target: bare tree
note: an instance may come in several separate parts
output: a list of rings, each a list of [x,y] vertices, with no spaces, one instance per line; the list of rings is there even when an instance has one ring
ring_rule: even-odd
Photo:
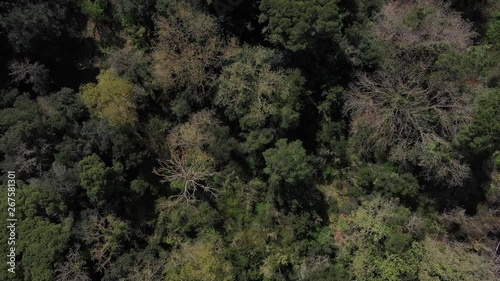
[[[446,183],[451,186],[459,186],[463,184],[470,175],[470,167],[462,161],[463,157],[464,156],[452,150],[451,143],[435,135],[429,135],[424,141],[413,148],[408,154],[410,154],[410,161],[423,168],[421,175],[428,180],[442,183]]]
[[[164,280],[165,261],[161,259],[157,259],[149,256],[150,257],[146,257],[138,259],[127,277],[126,281],[160,281]]]
[[[345,106],[345,111],[351,114],[353,118],[353,131],[362,125],[367,124],[373,129],[373,139],[381,145],[403,144],[406,148],[416,141],[422,140],[425,134],[432,132],[432,127],[429,114],[429,110],[437,110],[439,105],[433,105],[428,98],[430,92],[419,85],[420,78],[420,74],[413,72],[407,72],[398,74],[394,74],[386,71],[379,71],[374,76],[369,76],[364,73],[357,74],[357,82],[351,85],[350,91]]]
[[[41,161],[42,155],[48,152],[51,146],[43,141],[40,141],[40,144],[32,148],[28,147],[28,145],[24,143],[19,144],[16,151],[15,158],[15,166],[19,172],[24,172],[28,174],[33,174],[39,176],[41,175],[43,170]]]
[[[462,19],[459,13],[452,10],[446,2],[435,0],[428,0],[418,1],[410,0],[408,1],[389,1],[382,7],[378,22],[375,26],[375,35],[380,39],[400,48],[412,47],[418,44],[423,45],[427,45],[439,43],[446,43],[456,48],[464,50],[471,45],[474,34],[471,30],[473,26]]]
[[[161,177],[163,182],[169,182],[172,186],[181,190],[181,194],[175,196],[178,200],[195,201],[197,192],[201,191],[212,195],[216,194],[215,189],[209,186],[206,182],[217,173],[215,169],[216,160],[203,150],[208,146],[216,141],[213,132],[213,128],[219,126],[219,122],[210,111],[204,110],[191,116],[189,122],[178,126],[172,129],[167,138],[167,147],[170,154],[170,159],[164,160],[159,160],[159,167],[154,169],[154,173]]]
[[[374,138],[387,145],[399,144],[410,145],[416,142],[421,142],[433,135],[438,135],[444,138],[451,138],[460,126],[470,121],[472,112],[472,108],[469,98],[465,98],[461,95],[434,90],[428,86],[424,85],[425,80],[421,72],[411,69],[404,69],[398,72],[387,70],[381,70],[372,75],[360,72],[357,76],[357,81],[351,85],[344,110],[353,116],[354,129],[360,124],[369,124],[374,130]]]
[[[193,86],[191,88],[196,89],[199,93],[192,95],[195,100],[199,100],[203,98],[203,89],[211,84],[216,79],[216,73],[213,71],[214,67],[220,66],[222,59],[235,45],[234,41],[226,42],[220,35],[219,28],[214,18],[204,13],[197,12],[192,8],[185,4],[179,4],[172,9],[172,11],[169,16],[160,18],[156,21],[157,32],[158,38],[153,51],[153,72],[156,77],[159,84],[163,89],[168,90],[174,88]]]
[[[311,275],[315,273],[323,271],[328,268],[332,262],[330,258],[328,256],[320,255],[322,256],[314,255],[316,256],[311,256],[304,260],[302,264],[297,268],[299,279],[300,280],[310,280]]]
[[[482,87],[479,82],[469,86],[440,70],[441,65],[436,62],[440,54],[450,49],[456,52],[463,52],[471,45],[474,34],[469,23],[465,21],[445,3],[437,0],[427,0],[419,1],[410,0],[406,1],[388,1],[383,5],[378,19],[374,26],[374,34],[379,41],[384,42],[389,49],[386,53],[388,58],[374,74],[358,73],[355,82],[350,85],[344,109],[352,118],[352,133],[358,137],[351,138],[352,149],[358,149],[363,156],[375,151],[389,155],[388,159],[404,166],[420,166],[424,178],[437,181],[452,186],[461,185],[468,178],[470,171],[469,167],[463,163],[461,155],[452,149],[451,140],[463,126],[471,121],[475,92]]]
[[[76,191],[79,181],[78,172],[76,168],[74,167],[69,168],[57,162],[54,162],[50,170],[42,174],[40,178],[34,179],[30,181],[48,190],[67,194],[71,194]]]
[[[467,215],[464,209],[455,209],[443,214],[440,219],[443,224],[450,226],[448,227],[459,225],[462,239],[465,239],[467,243],[472,250],[480,253],[485,256],[490,256],[493,263],[493,270],[499,278],[500,276],[500,243],[497,238],[500,233],[500,210],[496,208],[490,208],[485,210],[481,210],[478,214],[471,216]]]
[[[56,266],[56,281],[92,281],[88,274],[87,267],[85,264],[85,262],[81,256],[79,251],[80,247],[78,244],[74,249],[71,249],[67,256],[65,262],[61,263]]]
[[[10,75],[15,83],[24,82],[32,85],[33,91],[40,93],[44,92],[48,86],[49,80],[49,72],[44,65],[37,62],[31,63],[27,58],[23,61],[14,61],[9,64]]]
[[[469,174],[469,168],[460,161],[460,156],[453,154],[449,143],[460,127],[471,121],[472,105],[468,96],[460,93],[442,91],[435,89],[427,83],[423,73],[413,68],[405,68],[396,72],[392,69],[383,69],[371,75],[361,73],[357,75],[357,81],[351,85],[346,101],[344,111],[352,116],[352,134],[364,134],[359,145],[362,151],[369,151],[374,144],[376,150],[387,151],[391,160],[404,165],[410,164],[419,166],[424,169],[423,174],[426,178],[441,181],[454,186],[461,185]]]
[[[171,146],[170,145],[171,159],[159,161],[159,167],[154,170],[154,173],[161,177],[163,182],[168,182],[172,185],[181,189],[181,193],[173,197],[178,200],[195,201],[197,192],[202,191],[211,195],[215,195],[215,189],[209,186],[205,181],[216,174],[214,167],[214,162],[212,158],[205,153],[199,150],[178,150]]]
[[[102,272],[106,270],[110,266],[112,261],[121,250],[123,241],[127,240],[129,233],[128,224],[112,215],[102,216],[98,214],[91,214],[84,223],[83,232],[83,236],[86,243],[91,246],[91,251],[90,251],[92,259],[97,263],[98,270]]]

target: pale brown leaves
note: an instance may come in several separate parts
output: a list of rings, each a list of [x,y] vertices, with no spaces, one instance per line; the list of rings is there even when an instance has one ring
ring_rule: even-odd
[[[171,186],[180,190],[179,194],[173,197],[180,201],[192,202],[197,200],[198,192],[209,194],[210,196],[215,195],[216,191],[207,183],[209,179],[217,174],[215,170],[215,160],[203,150],[208,144],[212,143],[216,140],[211,133],[210,129],[214,126],[218,125],[219,121],[215,119],[210,111],[205,110],[193,115],[188,123],[177,126],[170,132],[167,138],[167,147],[170,153],[170,159],[164,160],[159,160],[159,167],[154,170],[154,173],[161,177],[163,182],[168,182]]]
[[[409,69],[402,70],[398,73],[388,69],[383,69],[372,75],[362,73],[357,75],[357,81],[351,85],[345,104],[345,112],[352,115],[352,133],[365,135],[360,141],[360,151],[368,151],[373,150],[388,151],[390,160],[403,165],[412,164],[424,168],[422,174],[425,178],[446,181],[449,185],[456,186],[462,184],[469,173],[469,168],[461,163],[459,157],[453,156],[449,142],[463,124],[469,123],[472,103],[462,95],[457,93],[450,93],[431,88],[426,84],[422,73]]]
[[[164,90],[169,90],[189,87],[196,90],[201,96],[194,96],[193,99],[201,99],[203,95],[204,89],[212,84],[216,78],[216,74],[213,69],[220,65],[224,57],[232,52],[236,44],[233,40],[227,41],[222,38],[220,29],[214,19],[210,16],[194,10],[186,5],[178,5],[172,14],[167,17],[159,18],[156,23],[158,39],[154,47],[153,55],[154,61],[153,69],[158,83]]]
[[[444,43],[449,44],[458,49],[465,49],[470,46],[474,35],[471,30],[471,25],[463,20],[458,13],[452,10],[449,5],[437,0],[425,0],[423,1],[392,1],[385,4],[382,8],[379,21],[375,28],[375,35],[380,39],[396,46],[400,48],[409,47],[419,44],[427,45],[438,43]]]
[[[204,183],[208,178],[215,175],[216,173],[213,166],[213,160],[207,155],[199,151],[195,151],[183,150],[177,151],[172,147],[170,147],[172,152],[171,155],[171,159],[158,161],[160,166],[153,171],[158,175],[162,177],[162,182],[168,182],[181,190],[180,195],[172,196],[178,200],[195,201],[198,191],[202,191],[206,193],[213,194],[215,193],[214,189]]]

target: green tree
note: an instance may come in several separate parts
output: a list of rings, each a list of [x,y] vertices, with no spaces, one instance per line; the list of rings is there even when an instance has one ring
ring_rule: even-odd
[[[263,0],[260,5],[260,9],[262,13],[259,18],[259,22],[268,22],[270,35],[269,36],[270,41],[282,45],[290,50],[295,51],[306,49],[310,44],[319,39],[327,39],[332,40],[340,35],[341,21],[341,17],[338,5],[338,1],[318,0],[309,0],[303,1],[295,0],[291,1],[281,0]]]
[[[397,197],[404,200],[415,200],[418,195],[419,195],[420,187],[417,180],[409,173],[396,173],[395,168],[388,165],[377,165],[370,164],[361,167],[356,172],[354,182],[355,185],[364,189],[365,191],[370,192],[374,191],[379,192],[388,197]]]
[[[42,217],[47,219],[51,219],[51,221],[62,221],[67,216],[68,208],[60,194],[41,188],[35,184],[28,185],[23,185],[17,194],[19,200],[18,204],[25,207],[19,209],[18,215],[22,216],[24,218]]]
[[[295,186],[304,183],[311,178],[312,170],[306,150],[302,146],[302,142],[298,140],[289,143],[286,139],[281,139],[276,142],[275,148],[271,148],[263,152],[266,163],[266,167],[264,171],[269,177],[269,182],[273,187],[286,186]]]
[[[337,229],[337,240],[339,244],[340,251],[337,259],[338,263],[347,267],[353,279],[358,280],[417,280],[420,261],[423,255],[422,245],[418,242],[422,232],[422,224],[420,219],[412,215],[408,209],[400,206],[394,201],[387,201],[380,196],[365,202],[348,217],[341,216]]]
[[[56,263],[62,260],[62,257],[69,246],[72,227],[73,219],[68,217],[67,207],[62,198],[59,194],[47,191],[33,184],[28,185],[19,180],[16,183],[16,204],[15,208],[17,221],[16,224],[16,244],[11,245],[7,244],[8,235],[2,235],[2,242],[4,242],[1,248],[5,253],[9,252],[10,247],[16,247],[16,272],[15,276],[7,271],[6,263],[2,268],[4,272],[0,273],[0,277],[4,280],[34,280],[45,281],[54,280],[54,268]],[[2,207],[5,211],[1,218],[6,221],[8,216],[7,207],[7,186],[1,186],[2,192]]]
[[[494,88],[486,91],[476,98],[475,111],[472,123],[467,126],[457,135],[456,139],[457,143],[471,150],[478,156],[484,156],[492,153],[496,150],[500,149],[500,88]]]
[[[179,281],[183,280],[202,281],[229,281],[235,278],[232,265],[220,254],[224,247],[222,239],[214,235],[209,235],[203,240],[190,243],[186,243],[181,246],[179,250],[174,251],[169,258],[166,265],[165,280]]]
[[[36,51],[37,43],[47,43],[56,38],[61,36],[67,27],[67,9],[62,4],[51,4],[41,1],[19,1],[19,5],[13,5],[12,9],[6,10],[7,14],[2,16],[1,24],[5,27],[8,32],[7,36],[12,47],[18,52],[28,51],[32,52]]]
[[[89,17],[89,19],[95,22],[96,22],[103,19],[104,15],[105,7],[107,5],[107,1],[95,0],[81,0],[81,4],[80,2],[82,12]]]
[[[451,245],[430,239],[426,239],[424,245],[426,253],[421,262],[419,276],[419,280],[426,281],[445,281],[460,280],[483,281],[497,280],[497,277],[492,270],[493,266],[492,261],[487,259],[472,252],[468,252],[463,245],[459,244]]]
[[[300,97],[303,91],[304,80],[298,70],[285,70],[278,67],[280,56],[275,51],[261,47],[252,48],[248,47],[243,50],[241,54],[236,57],[234,62],[224,68],[220,77],[215,103],[224,108],[227,116],[233,120],[238,120],[241,127],[245,130],[250,130],[266,126],[288,128],[296,125],[299,117],[299,112],[301,108]]]
[[[489,43],[493,45],[496,49],[498,51],[500,51],[500,4],[499,6],[497,2],[496,7],[492,7],[492,11],[486,29],[485,36],[488,42]]]
[[[340,250],[337,260],[339,264],[347,267],[352,277],[356,280],[473,280],[495,280],[492,261],[487,258],[467,249],[464,244],[457,243],[443,242],[424,235],[424,230],[427,220],[411,213],[409,209],[400,206],[394,201],[387,201],[381,197],[375,197],[368,201],[364,201],[362,205],[348,216],[340,216],[337,225],[337,242]],[[476,227],[474,231],[480,229]]]
[[[114,174],[112,168],[106,166],[99,156],[95,154],[86,157],[79,162],[78,166],[80,178],[80,183],[84,188],[87,192],[87,195],[91,202],[95,204],[100,204],[103,199],[112,192],[114,188],[113,183],[113,178]]]
[[[71,90],[63,87],[60,91],[33,99],[27,94],[17,95],[9,107],[1,109],[0,127],[3,133],[0,139],[0,148],[5,155],[5,159],[3,163],[3,169],[16,169],[23,178],[37,177],[51,169],[54,160],[57,156],[60,143],[70,135],[79,134],[79,122],[88,117],[87,111],[77,95]],[[72,160],[63,162],[68,166],[74,165],[77,158]],[[73,150],[71,154],[79,156],[81,152]],[[47,178],[47,174],[42,177]]]
[[[115,71],[117,75],[131,82],[138,87],[142,87],[146,89],[153,89],[153,81],[151,65],[152,58],[142,50],[138,50],[127,44],[124,48],[117,50],[110,54],[106,62],[109,67]]]
[[[223,217],[212,207],[205,201],[198,201],[193,204],[176,204],[167,198],[162,198],[157,201],[156,207],[160,214],[156,218],[154,233],[150,240],[150,246],[159,246],[171,248],[177,248],[183,243],[192,241],[194,237],[199,237],[209,230],[218,228],[223,222]]]
[[[52,223],[41,217],[25,218],[19,226],[19,237],[23,237],[19,241],[19,254],[22,254],[22,263],[24,271],[24,280],[45,281],[54,280],[55,272],[54,268],[57,261],[61,261],[65,251],[69,248],[69,244],[72,224],[72,219],[66,219],[60,224]]]

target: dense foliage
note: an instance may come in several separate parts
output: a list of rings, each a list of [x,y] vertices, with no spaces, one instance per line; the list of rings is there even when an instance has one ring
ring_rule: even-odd
[[[0,280],[31,281],[149,280],[218,281],[418,280],[429,281],[485,281],[500,280],[500,2],[496,0],[461,1],[415,0],[146,0],[20,0],[0,2],[0,168],[3,175],[16,170],[16,274],[7,271],[8,263],[0,263]],[[7,221],[7,179],[5,175],[0,196],[0,221]],[[0,253],[9,254],[8,231],[2,227]]]

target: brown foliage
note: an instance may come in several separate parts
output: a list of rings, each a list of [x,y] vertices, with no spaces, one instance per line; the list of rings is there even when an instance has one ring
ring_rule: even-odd
[[[191,116],[188,123],[177,126],[171,130],[167,138],[167,142],[171,148],[178,149],[189,149],[194,148],[201,149],[211,143],[215,142],[215,138],[211,131],[214,126],[219,126],[220,122],[214,117],[212,112],[207,110],[203,110]]]
[[[92,246],[90,252],[92,258],[97,264],[98,270],[103,272],[108,268],[121,249],[124,240],[128,239],[128,224],[112,215],[101,216],[96,214],[89,217],[85,223],[83,229],[83,237],[85,242]]]
[[[84,259],[81,256],[79,249],[80,247],[78,244],[75,249],[71,249],[67,255],[66,260],[62,263],[57,265],[56,272],[57,272],[56,281],[90,281],[91,279],[88,274]]]
[[[361,126],[368,124],[374,132],[372,136],[374,140],[382,145],[402,145],[406,147],[418,142],[422,143],[436,135],[447,139],[453,136],[459,126],[470,120],[470,102],[460,96],[449,95],[423,86],[423,75],[417,71],[409,70],[404,70],[398,73],[392,71],[382,70],[370,76],[364,73],[357,74],[357,82],[351,85],[345,108],[353,117],[353,129],[355,130]]]
[[[437,0],[425,0],[423,1],[391,1],[385,4],[382,8],[379,20],[375,27],[375,35],[380,39],[401,48],[409,47],[419,44],[427,45],[439,43],[446,43],[458,49],[465,49],[471,45],[474,34],[471,31],[471,25],[463,20],[459,14],[451,9],[448,4]]]
[[[415,73],[409,73],[393,74],[386,71],[379,71],[374,76],[369,76],[364,73],[359,74],[357,78],[357,82],[352,85],[346,104],[345,108],[353,117],[353,127],[355,131],[361,124],[369,124],[374,131],[373,136],[374,140],[381,141],[387,145],[404,142],[403,143],[410,146],[411,142],[422,140],[425,134],[432,132],[431,120],[429,120],[428,110],[432,109],[439,112],[439,105],[432,105],[428,96],[430,92],[419,85],[419,74]]]
[[[156,22],[158,39],[154,47],[153,55],[154,61],[154,74],[158,83],[163,89],[168,90],[175,88],[183,88],[191,86],[195,89],[203,91],[204,88],[208,86],[215,80],[216,76],[213,70],[220,65],[225,55],[227,55],[235,44],[234,42],[228,43],[220,36],[221,32],[215,20],[210,16],[203,13],[194,11],[193,9],[186,5],[179,4],[169,16],[160,18]],[[196,96],[195,99],[201,99],[202,97]]]
[[[177,126],[170,132],[167,138],[167,146],[170,153],[170,159],[166,160],[159,160],[159,167],[154,170],[154,173],[161,177],[163,182],[169,182],[171,185],[180,189],[181,193],[175,197],[179,200],[194,201],[198,191],[202,191],[211,195],[215,195],[215,190],[206,184],[206,180],[215,175],[215,160],[202,150],[208,145],[216,141],[210,129],[218,125],[219,121],[215,119],[210,111],[205,110],[191,116],[190,120],[188,123]]]
[[[215,190],[205,183],[206,179],[216,174],[213,165],[213,159],[201,151],[191,150],[176,150],[172,147],[168,147],[171,149],[171,159],[165,160],[159,160],[159,168],[154,169],[154,173],[161,177],[162,177],[162,182],[170,182],[172,185],[181,189],[181,194],[174,196],[177,200],[196,201],[197,190],[201,190],[212,195],[215,194]]]
[[[465,214],[465,210],[461,209],[456,209],[446,213],[441,216],[441,221],[449,227],[455,226],[459,226],[459,235],[461,238],[466,240],[468,246],[473,250],[491,258],[495,266],[494,270],[499,277],[500,275],[500,257],[498,249],[500,242],[497,238],[500,233],[500,209],[489,209],[481,210],[474,216],[469,216]]]
[[[459,161],[460,157],[450,157],[451,153],[450,141],[462,125],[469,122],[472,109],[471,96],[455,93],[446,92],[435,89],[426,84],[424,74],[418,70],[408,68],[397,71],[390,69],[383,69],[372,75],[362,73],[357,75],[357,81],[351,85],[345,104],[345,111],[352,115],[352,133],[363,135],[360,146],[360,151],[369,151],[373,150],[388,151],[390,159],[401,164],[413,164],[424,168],[423,174],[427,179],[443,180],[454,186],[462,184],[469,172],[468,168]]]

